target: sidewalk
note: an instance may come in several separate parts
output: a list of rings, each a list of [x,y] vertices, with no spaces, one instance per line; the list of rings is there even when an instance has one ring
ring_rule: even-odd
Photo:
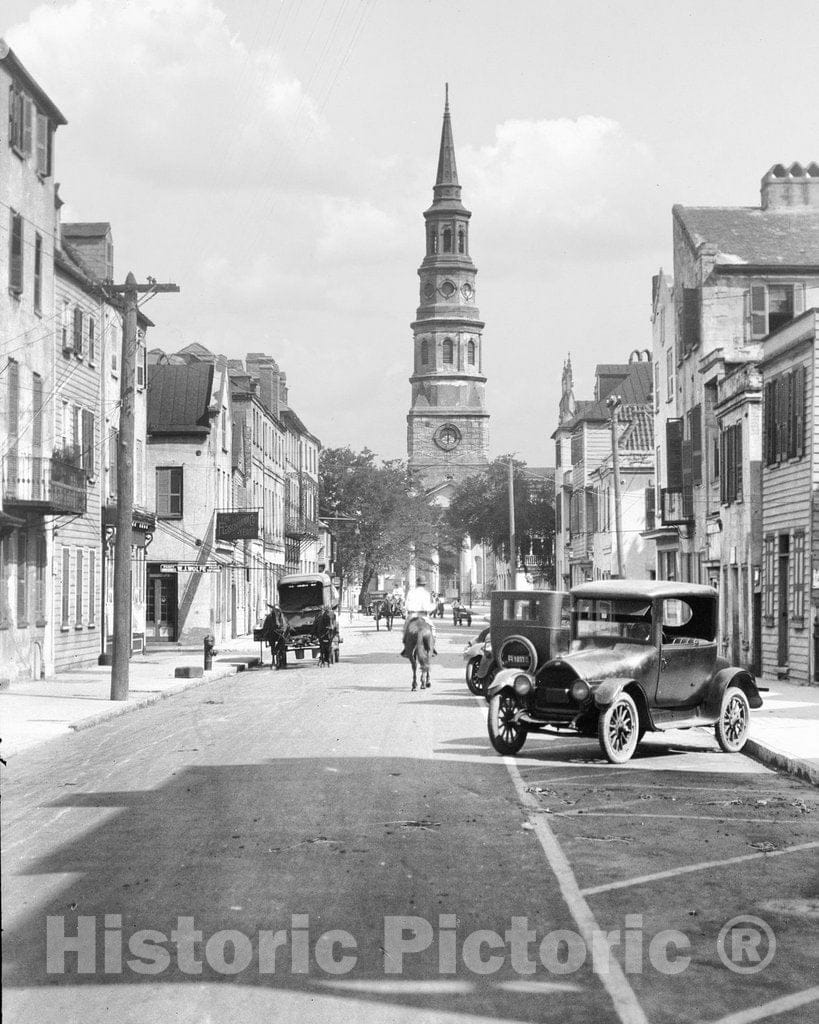
[[[799,777],[819,786],[819,686],[800,686],[773,679],[759,678],[758,685],[770,687],[768,692],[763,692],[763,708],[751,712],[750,738],[744,752],[765,764]]]

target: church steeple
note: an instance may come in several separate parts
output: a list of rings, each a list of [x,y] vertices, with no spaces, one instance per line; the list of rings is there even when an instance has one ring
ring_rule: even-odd
[[[488,419],[485,403],[486,378],[483,371],[483,325],[476,303],[476,268],[470,255],[469,238],[470,211],[463,206],[457,172],[447,86],[433,203],[424,213],[426,241],[425,255],[419,268],[420,301],[413,326],[414,346],[411,407],[408,416],[408,461],[410,470],[424,480],[426,487],[435,487],[443,481],[460,480],[480,471],[488,464]]]
[[[445,87],[445,101],[436,182],[434,188],[434,203],[448,200],[460,200],[461,189],[458,180],[450,113],[448,95],[448,82]]]

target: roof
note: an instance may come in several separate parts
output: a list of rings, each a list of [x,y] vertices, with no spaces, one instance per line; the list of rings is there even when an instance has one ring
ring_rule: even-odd
[[[458,180],[448,98],[448,85],[447,85],[440,146],[436,180],[436,185],[459,185]]]
[[[716,589],[706,585],[662,580],[620,579],[618,580],[604,580],[579,584],[571,589],[572,596],[582,597],[598,597],[608,599],[619,597],[630,599],[644,598],[648,599],[678,597],[704,597],[716,600],[718,596]]]
[[[211,425],[209,410],[214,372],[214,364],[204,363],[184,364],[153,364],[148,366],[148,432],[155,434],[173,434],[208,433]]]
[[[313,440],[320,445],[319,439],[308,430],[293,409],[286,407],[280,410],[280,418],[285,424],[294,428],[296,432],[303,434]]]
[[[74,223],[61,223],[61,231],[64,237],[75,238],[94,238],[103,237],[111,231],[111,226],[109,222],[74,222]]]
[[[583,421],[608,421],[611,413],[606,405],[606,399],[615,392],[623,401],[618,413],[618,422],[628,422],[632,416],[635,407],[643,406],[650,409],[653,392],[653,378],[652,361],[641,361],[625,364],[621,367],[617,364],[603,364],[596,369],[596,375],[602,384],[600,400],[596,401],[583,400],[577,401],[573,418],[562,425],[563,429],[571,431]],[[613,371],[626,368],[627,374],[624,378]],[[608,381],[602,381],[605,376],[610,377]]]
[[[627,410],[628,425],[620,436],[618,445],[619,449],[629,451],[643,451],[648,450],[653,451],[654,445],[654,418],[652,410],[644,405],[640,407],[633,407]]]
[[[804,265],[819,266],[819,208],[781,209],[763,209],[756,207],[684,207],[676,204],[673,208],[673,214],[683,226],[694,249],[707,242],[718,247],[716,262],[718,266],[761,266],[780,267]]]
[[[0,39],[0,64],[5,65],[13,76],[21,79],[25,87],[40,108],[58,125],[67,125],[67,120],[50,98],[26,69],[13,50],[7,46],[4,40]]]

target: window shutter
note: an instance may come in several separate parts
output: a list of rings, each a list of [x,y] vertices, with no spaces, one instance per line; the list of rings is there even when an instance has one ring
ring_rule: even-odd
[[[728,504],[728,487],[727,480],[728,474],[727,469],[728,465],[726,457],[727,435],[727,430],[724,429],[720,431],[719,443],[720,447],[720,460],[722,467],[722,474],[720,478],[720,504]]]
[[[32,412],[33,422],[32,441],[33,451],[38,454],[41,449],[42,445],[43,409],[43,379],[40,375],[35,373],[32,378]]]
[[[23,290],[23,271],[24,267],[23,256],[23,221],[21,215],[12,210],[10,214],[10,254],[9,277],[9,287],[13,293],[20,294]]]
[[[778,457],[779,461],[787,460],[788,454],[789,399],[788,375],[781,375],[777,382],[777,421]]]
[[[22,149],[26,156],[31,155],[33,147],[32,143],[34,107],[31,101],[28,97],[23,97],[23,130]]]
[[[7,427],[9,435],[16,440],[19,427],[19,365],[16,361],[9,359],[7,364],[8,384]]]
[[[49,122],[47,117],[38,112],[36,124],[36,168],[39,174],[45,177],[49,175],[48,154],[48,140]]]
[[[794,372],[795,380],[795,424],[794,453],[796,457],[804,456],[805,445],[805,365],[799,365]]]
[[[683,487],[682,451],[683,437],[683,422],[680,417],[666,420],[666,441],[667,463],[666,488],[669,492],[681,492]]]
[[[692,446],[690,441],[682,441],[682,504],[683,518],[688,519],[693,518],[693,485]]]
[[[766,618],[773,619],[774,611],[775,562],[774,551],[774,534],[767,534],[764,539],[764,577],[763,582],[764,614]]]
[[[654,486],[647,486],[645,490],[645,526],[646,530],[653,530],[655,526],[656,494]]]
[[[79,307],[75,307],[73,313],[73,336],[74,350],[77,355],[82,355],[83,347],[83,317],[82,312]]]
[[[89,316],[88,321],[88,358],[90,363],[95,362],[96,352],[95,320],[93,316]]]
[[[690,438],[692,443],[692,476],[693,484],[698,485],[702,483],[702,416],[701,405],[697,404],[691,411],[689,417]]]
[[[683,293],[683,343],[684,353],[698,347],[700,342],[701,291],[696,288],[684,288]]]
[[[93,412],[84,409],[81,411],[82,423],[82,465],[88,476],[94,477],[95,449],[95,443],[94,416]]]
[[[766,465],[770,465],[775,461],[774,444],[775,400],[775,381],[766,381],[764,389],[764,405],[763,409],[764,419],[764,457]]]
[[[119,437],[118,430],[111,428],[109,435],[109,496],[116,498],[118,490],[117,480],[118,470],[118,441]]]
[[[765,285],[753,285],[751,288],[751,317],[752,337],[763,337],[768,333],[767,328],[768,319],[767,296],[767,289]]]
[[[735,424],[735,442],[734,449],[735,471],[735,492],[734,496],[735,500],[741,500],[743,496],[743,485],[742,422]]]

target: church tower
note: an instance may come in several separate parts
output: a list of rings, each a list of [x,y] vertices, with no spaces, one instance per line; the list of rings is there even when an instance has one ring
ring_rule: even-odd
[[[433,203],[424,213],[426,232],[426,252],[418,271],[420,282],[420,303],[412,326],[414,342],[411,407],[408,416],[408,466],[428,491],[445,492],[470,475],[481,472],[488,463],[488,413],[485,406],[485,378],[483,374],[482,323],[476,304],[476,268],[470,256],[469,227],[471,212],[463,206],[457,173],[447,88]]]

